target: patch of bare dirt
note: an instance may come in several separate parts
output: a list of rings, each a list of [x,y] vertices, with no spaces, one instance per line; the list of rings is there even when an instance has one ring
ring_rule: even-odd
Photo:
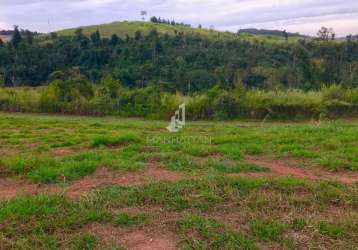
[[[68,156],[73,154],[75,152],[71,149],[67,148],[57,148],[52,151],[56,156]]]
[[[35,184],[25,181],[18,181],[4,178],[0,178],[0,199],[9,199],[21,194],[26,194],[35,195],[41,193],[49,193],[54,194],[65,193],[69,197],[74,199],[78,198],[83,194],[93,189],[109,185],[132,186],[143,185],[155,181],[161,181],[165,180],[170,181],[176,181],[185,177],[173,171],[166,170],[153,163],[147,165],[146,170],[139,172],[121,172],[112,170],[105,168],[100,168],[93,174],[75,182],[67,188],[61,188],[60,186],[52,185],[43,185]]]
[[[22,194],[37,194],[39,185],[33,184],[23,181],[16,181],[8,179],[0,179],[0,199],[9,199]]]
[[[254,164],[258,166],[267,168],[271,170],[271,173],[256,173],[244,174],[258,177],[273,176],[293,176],[299,178],[314,180],[331,180],[338,181],[345,184],[354,184],[358,182],[358,173],[352,172],[329,172],[322,169],[311,169],[303,168],[298,166],[288,165],[287,163],[280,161],[269,161],[264,159],[253,157],[247,157],[247,162]]]
[[[167,232],[164,233],[155,231],[149,232],[140,229],[130,230],[130,231],[122,229],[122,228],[109,225],[104,225],[95,223],[89,226],[89,231],[95,234],[103,241],[100,242],[105,242],[109,244],[122,246],[129,250],[154,250],[152,249],[161,250],[176,250],[177,240],[174,234]]]
[[[149,164],[144,171],[140,172],[121,172],[110,170],[106,168],[101,168],[96,171],[93,175],[86,177],[76,182],[67,189],[67,195],[71,198],[76,198],[80,197],[84,193],[90,191],[91,189],[98,188],[102,186],[112,185],[129,186],[134,186],[146,184],[152,181],[158,181],[163,180],[174,181],[184,178],[180,174],[160,168],[160,167],[154,164]]]
[[[154,163],[151,163],[147,165],[146,174],[149,178],[152,178],[156,180],[161,180],[176,181],[184,178],[184,176],[176,172],[171,171],[167,170],[164,169]]]
[[[122,239],[122,245],[124,245],[127,249],[132,250],[150,250],[154,249],[159,250],[173,250],[177,249],[176,244],[176,242],[173,236],[166,234],[167,235],[161,234],[157,234],[153,235],[149,234],[142,230],[138,230],[125,235]]]
[[[127,186],[134,185],[132,186],[139,185],[145,183],[145,178],[143,172],[133,172],[123,173],[107,169],[108,168],[100,168],[92,175],[86,177],[78,181],[74,182],[67,190],[67,195],[71,198],[76,198],[80,197],[84,193],[89,191],[92,189],[108,185],[116,185]]]
[[[12,156],[17,154],[18,153],[16,149],[12,148],[8,148],[10,147],[6,148],[0,148],[0,155],[5,156]]]

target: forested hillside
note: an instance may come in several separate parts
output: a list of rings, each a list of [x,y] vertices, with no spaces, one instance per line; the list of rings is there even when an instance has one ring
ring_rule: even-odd
[[[51,80],[51,75],[55,72],[67,75],[70,70],[78,70],[94,83],[98,83],[103,77],[110,75],[119,80],[126,87],[144,87],[152,83],[160,85],[165,91],[195,92],[207,90],[216,85],[228,90],[234,87],[236,83],[241,82],[248,87],[271,89],[279,88],[318,89],[324,85],[337,84],[353,87],[358,85],[358,41],[352,37],[342,41],[332,41],[328,38],[291,41],[280,40],[280,42],[273,42],[263,36],[247,39],[246,35],[238,36],[232,33],[223,33],[201,29],[193,29],[184,25],[175,25],[147,23],[145,25],[159,29],[145,29],[136,22],[137,31],[128,30],[127,36],[122,28],[120,35],[109,35],[108,29],[104,37],[98,30],[91,33],[85,33],[80,29],[74,30],[74,35],[64,32],[34,39],[32,33],[21,34],[17,31],[9,44],[0,43],[0,80],[3,86],[34,86],[47,85]]]

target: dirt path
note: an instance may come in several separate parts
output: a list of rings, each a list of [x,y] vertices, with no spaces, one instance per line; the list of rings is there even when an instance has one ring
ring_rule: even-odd
[[[326,171],[322,169],[308,169],[290,165],[282,161],[271,161],[260,158],[252,157],[247,157],[246,161],[253,164],[270,169],[273,172],[269,173],[250,173],[247,175],[259,177],[270,176],[293,176],[298,178],[314,180],[332,180],[340,182],[346,184],[353,184],[358,183],[358,172],[332,172]]]

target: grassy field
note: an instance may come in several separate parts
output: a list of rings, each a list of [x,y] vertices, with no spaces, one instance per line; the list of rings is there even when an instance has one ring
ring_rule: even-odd
[[[0,249],[358,249],[358,129],[357,120],[315,123],[253,122],[189,122],[182,132],[173,135],[166,131],[167,122],[115,118],[111,117],[97,118],[0,113]]]
[[[124,21],[120,22],[115,22],[104,24],[80,27],[83,29],[83,33],[88,36],[97,31],[98,29],[103,37],[109,37],[114,34],[124,38],[128,35],[131,37],[133,37],[136,31],[140,31],[144,34],[148,34],[151,30],[156,29],[159,33],[164,34],[175,35],[175,30],[178,32],[183,32],[187,34],[196,34],[204,36],[208,38],[217,39],[237,39],[237,35],[231,32],[226,32],[208,29],[204,28],[200,29],[183,26],[175,26],[164,24],[155,24],[150,22],[132,21]],[[240,34],[240,38],[249,41],[265,41],[269,43],[286,43],[284,37],[265,35],[254,35],[246,33]],[[66,36],[73,36],[75,32],[77,28],[69,29],[58,31],[58,34]],[[297,42],[299,39],[299,37],[292,37],[288,40],[291,42]]]

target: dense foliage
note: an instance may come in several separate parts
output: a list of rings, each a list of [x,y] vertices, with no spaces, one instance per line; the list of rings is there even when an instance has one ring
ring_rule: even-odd
[[[0,84],[8,86],[34,86],[47,85],[51,80],[51,74],[58,71],[67,76],[71,70],[78,70],[94,83],[99,83],[104,76],[111,75],[121,82],[124,87],[141,88],[152,84],[156,84],[166,91],[172,92],[179,91],[184,94],[209,90],[216,85],[225,90],[232,90],[237,82],[241,82],[248,87],[271,89],[282,88],[294,88],[308,90],[319,89],[324,85],[339,84],[350,87],[358,87],[358,41],[350,36],[344,41],[312,40],[301,40],[297,42],[286,42],[274,43],[259,39],[255,42],[236,37],[229,39],[218,32],[212,37],[203,36],[198,33],[191,33],[177,32],[173,35],[161,34],[154,30],[146,34],[137,30],[133,37],[121,37],[114,35],[110,38],[103,38],[99,32],[94,32],[90,37],[86,37],[81,30],[77,30],[76,35],[66,37],[53,34],[47,37],[43,36],[35,40],[30,33],[25,35],[15,31],[11,42],[6,44],[0,44]]]
[[[222,89],[218,84],[204,93],[198,93],[189,95],[184,95],[179,92],[171,93],[164,91],[160,85],[154,83],[144,88],[132,88],[124,87],[122,83],[110,76],[105,77],[97,84],[92,83],[77,71],[72,71],[69,75],[65,75],[60,72],[56,72],[51,75],[52,80],[49,86],[34,88],[0,88],[0,110],[15,112],[37,112],[71,114],[88,115],[106,115],[137,116],[158,119],[169,119],[178,106],[184,102],[187,104],[187,115],[189,120],[210,119],[227,119],[244,118],[269,119],[273,118],[288,119],[319,119],[327,117],[353,116],[358,114],[358,88],[348,89],[335,85],[324,87],[319,91],[285,90],[266,90],[248,89],[242,84],[238,84],[230,91]]]

